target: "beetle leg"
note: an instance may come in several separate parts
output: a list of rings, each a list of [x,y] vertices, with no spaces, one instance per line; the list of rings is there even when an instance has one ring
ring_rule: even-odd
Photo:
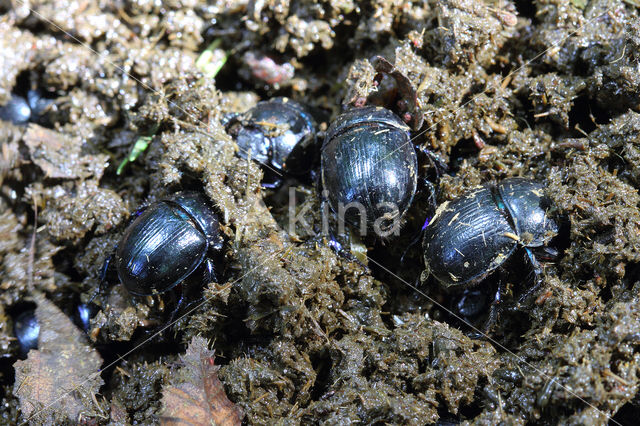
[[[433,152],[421,145],[416,145],[417,150],[425,155],[429,161],[430,165],[434,168],[436,175],[436,179],[439,180],[441,176],[449,170],[447,163],[439,156]]]
[[[518,299],[518,305],[520,305],[542,287],[544,280],[541,264],[537,260],[530,248],[524,247],[526,254],[533,269],[534,279],[534,284],[521,295]]]
[[[437,208],[437,190],[434,184],[426,177],[422,177],[420,180],[421,185],[427,190],[418,192],[423,193],[428,193],[427,204],[427,214],[423,225],[420,232],[410,243],[404,251],[400,259],[401,265],[403,262],[406,255],[413,246],[421,240],[425,229],[429,224]],[[444,163],[432,153],[425,149],[421,150],[427,157],[436,171],[438,181],[441,174],[439,169]],[[433,161],[432,157],[437,159]],[[446,165],[444,165],[445,169],[446,171]]]
[[[215,281],[217,281],[213,260],[209,258],[206,258],[201,265],[202,271],[202,284],[203,286]]]
[[[462,318],[463,323],[464,323],[472,328],[472,330],[466,333],[467,337],[475,340],[488,337],[492,329],[495,325],[503,308],[500,304],[502,295],[502,280],[500,279],[494,298],[489,308],[489,312],[487,318],[484,322],[481,327],[477,327],[467,320]]]
[[[424,223],[418,235],[411,241],[407,247],[403,252],[400,258],[400,263],[403,264],[404,263],[404,259],[408,252],[422,239],[425,229],[429,224],[432,218],[435,213],[437,207],[437,203],[436,190],[432,182],[425,178],[422,181],[423,186],[426,188],[428,193],[429,193],[427,201],[427,215]]]
[[[106,257],[101,268],[99,275],[99,284],[97,289],[88,301],[87,304],[89,304],[96,298],[98,294],[105,290],[107,281],[107,277],[111,263],[112,258],[115,256],[118,249],[118,244],[116,243],[113,248],[111,253]],[[137,208],[135,212],[130,215],[126,222],[125,227],[127,227],[149,207],[149,203],[145,201],[142,205]]]
[[[423,235],[424,227],[423,227],[419,234],[411,241],[407,247],[403,252],[400,258],[400,263],[404,265],[404,259],[408,252],[422,239]],[[428,218],[427,221],[429,220]]]
[[[323,190],[321,193],[321,206],[323,226],[323,235],[325,230],[328,232],[324,235],[328,238],[328,245],[336,254],[350,262],[355,262],[368,272],[369,270],[368,266],[355,257],[352,253],[344,248],[332,231],[329,226],[328,219],[325,215],[328,211],[328,200]]]
[[[368,265],[366,265],[352,254],[349,250],[346,250],[333,234],[329,230],[328,243],[329,247],[337,254],[341,257],[345,259],[350,262],[353,262],[357,264],[367,271],[369,271]]]
[[[175,307],[171,313],[167,321],[163,325],[159,326],[152,330],[145,331],[145,335],[153,337],[158,336],[163,336],[166,331],[173,325],[176,315],[180,309],[183,303],[184,299],[184,285],[181,283],[176,286],[180,288],[180,295],[177,302]]]
[[[435,175],[435,182],[439,182],[441,177],[448,169],[446,162],[434,153],[422,146],[416,146],[419,152],[425,156],[429,164],[434,171]],[[421,178],[421,183],[427,190],[429,194],[428,202],[429,214],[430,216],[435,212],[437,205],[438,190],[432,181],[427,177],[425,176]],[[423,228],[428,224],[428,219]]]
[[[201,276],[201,287],[212,282],[217,281],[213,259],[205,258],[199,268]],[[184,283],[179,284],[180,290],[180,294],[175,306],[167,322],[157,331],[163,331],[167,328],[169,328],[183,305],[185,300],[185,296]],[[201,303],[205,300],[203,296],[196,300],[188,303],[185,308],[186,314],[190,314],[189,309],[192,305]],[[199,309],[198,305],[194,310]]]
[[[498,282],[497,289],[494,298],[490,306],[489,313],[488,317],[483,326],[482,331],[483,336],[488,335],[491,330],[496,323],[498,319],[502,306],[500,305],[501,301],[503,288],[502,277],[498,277]]]
[[[430,221],[437,208],[437,202],[436,189],[432,182],[426,179],[423,179],[423,184],[429,193],[427,201],[428,205],[428,210],[427,215],[428,215],[422,228],[422,232],[428,225]]]
[[[261,182],[261,187],[264,189],[278,189],[282,184],[282,179],[277,178],[272,182]]]
[[[106,288],[107,280],[107,276],[111,262],[112,257],[115,255],[115,251],[118,249],[116,245],[112,254],[108,255],[105,259],[99,275],[99,283],[98,287],[86,304],[88,305],[92,303],[95,298]]]
[[[242,114],[240,113],[231,113],[224,115],[220,121],[222,126],[226,128],[226,127],[231,125],[239,121]]]
[[[342,244],[334,237],[330,235],[330,239],[328,243],[329,247],[337,253],[340,256],[350,262],[354,262],[363,268],[368,271],[369,269],[365,264],[358,259],[349,251],[343,248]]]
[[[185,298],[184,290],[184,286],[182,283],[178,285],[180,288],[180,294],[177,303],[165,325],[161,327],[158,331],[163,332],[167,329],[170,328],[175,318],[183,303]]]

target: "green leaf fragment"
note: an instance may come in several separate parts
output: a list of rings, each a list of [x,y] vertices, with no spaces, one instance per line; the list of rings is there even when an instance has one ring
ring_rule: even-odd
[[[129,154],[120,164],[116,172],[117,175],[121,175],[124,168],[128,163],[136,160],[148,147],[154,135],[150,136],[140,136],[136,141]]]
[[[570,3],[575,7],[578,9],[582,10],[585,9],[585,8],[587,4],[587,0],[570,0]]]
[[[223,50],[218,48],[222,41],[221,39],[216,39],[202,52],[196,61],[195,65],[198,70],[203,73],[205,77],[214,78],[222,68],[228,59],[228,53]]]

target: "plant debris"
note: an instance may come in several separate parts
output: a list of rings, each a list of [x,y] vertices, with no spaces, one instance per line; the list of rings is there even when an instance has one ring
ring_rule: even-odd
[[[240,425],[243,416],[242,411],[231,402],[227,397],[217,374],[219,367],[214,364],[214,351],[208,349],[206,339],[194,337],[189,345],[185,354],[180,358],[183,365],[172,375],[170,384],[164,387],[162,400],[163,408],[160,419],[160,423],[166,425],[176,425],[180,424],[201,425],[235,426]]]
[[[99,179],[102,175],[103,170],[107,167],[107,155],[81,155],[82,141],[78,138],[71,138],[61,133],[31,124],[24,135],[23,139],[29,150],[33,162],[42,168],[47,178],[86,178],[93,176]]]
[[[13,392],[20,402],[20,408],[26,419],[43,424],[53,424],[67,420],[75,422],[104,415],[104,411],[97,399],[98,390],[104,382],[100,376],[100,370],[102,359],[95,350],[88,345],[86,337],[57,307],[42,296],[36,296],[36,317],[40,327],[38,342],[38,350],[30,350],[27,360],[15,362],[16,378]]]

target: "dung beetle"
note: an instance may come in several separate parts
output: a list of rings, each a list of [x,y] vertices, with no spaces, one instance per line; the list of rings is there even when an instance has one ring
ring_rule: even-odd
[[[546,244],[558,233],[558,224],[546,214],[551,202],[544,196],[544,186],[537,182],[522,178],[508,178],[497,184],[485,184],[469,191],[458,198],[441,204],[423,234],[423,248],[425,267],[424,280],[430,274],[444,287],[450,289],[463,289],[477,284],[505,263],[519,249],[523,249],[536,277],[534,285],[524,292],[520,302],[527,297],[542,284],[541,268],[535,255],[550,259],[558,254]],[[495,306],[500,300],[501,288],[499,284],[488,324],[495,322]]]
[[[0,107],[0,120],[9,121],[18,125],[33,122],[45,125],[49,124],[46,114],[54,100],[44,97],[43,93],[38,90],[27,90],[26,98],[17,94],[13,94],[9,101],[6,105]]]
[[[212,256],[222,248],[223,239],[220,233],[218,216],[211,207],[204,195],[197,192],[181,192],[137,210],[111,256],[107,258],[102,269],[100,288],[106,281],[107,272],[112,268],[116,270],[119,280],[132,295],[139,296],[148,296],[167,292],[186,280],[197,279],[203,284],[215,280],[215,271]],[[180,286],[181,294],[171,317],[179,310],[184,298],[184,286]]]
[[[418,175],[418,164],[416,151],[410,141],[410,128],[387,108],[369,106],[350,110],[340,115],[330,125],[321,149],[321,181],[330,207],[338,216],[354,226],[360,226],[361,234],[369,230],[374,230],[383,235],[389,231],[389,223],[393,224],[402,217],[410,205],[416,192]]]
[[[378,237],[386,237],[398,231],[400,222],[413,201],[419,181],[426,186],[430,199],[430,207],[435,209],[435,192],[433,184],[429,179],[421,177],[416,149],[411,141],[409,127],[394,113],[383,107],[368,106],[349,110],[339,116],[330,125],[321,149],[320,175],[324,198],[338,218],[359,228],[361,235],[373,230]],[[427,150],[421,150],[439,175],[446,168],[434,154]]]
[[[0,120],[9,121],[15,124],[25,124],[31,119],[31,109],[27,101],[24,97],[14,94],[6,104],[0,107]]]
[[[313,165],[315,153],[316,129],[316,123],[310,112],[301,104],[285,97],[278,97],[259,103],[248,111],[242,114],[234,114],[225,118],[224,123],[228,133],[234,138],[239,148],[239,155],[246,159],[250,154],[251,158],[273,170],[277,174],[285,173],[290,175],[299,176],[309,173]],[[277,181],[271,186],[277,186],[279,182]]]
[[[40,327],[36,318],[34,309],[30,309],[23,312],[16,317],[14,321],[14,333],[18,342],[21,356],[26,356],[31,349],[37,349]]]
[[[340,222],[344,221],[359,228],[361,236],[370,230],[382,238],[398,233],[401,220],[413,202],[419,184],[423,185],[428,196],[429,210],[435,210],[436,193],[434,184],[448,167],[437,155],[427,149],[412,143],[409,131],[420,129],[424,115],[418,110],[417,93],[409,78],[383,57],[377,55],[370,61],[377,73],[372,84],[379,85],[386,75],[395,81],[395,94],[399,96],[394,112],[381,106],[364,106],[371,99],[356,97],[352,99],[354,107],[338,116],[330,125],[322,145],[320,155],[320,175],[323,202],[328,203]],[[424,165],[423,157],[436,174],[430,178],[420,171]],[[418,153],[423,154],[419,160]]]
[[[73,320],[75,324],[85,332],[89,331],[91,319],[98,313],[98,309],[96,305],[92,304],[84,304],[82,303],[77,305],[73,316]]]

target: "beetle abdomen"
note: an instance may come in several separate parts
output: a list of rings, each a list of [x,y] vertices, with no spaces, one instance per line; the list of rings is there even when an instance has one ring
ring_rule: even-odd
[[[423,244],[425,263],[428,271],[445,286],[459,286],[475,281],[488,274],[504,263],[517,246],[517,237],[514,233],[504,210],[495,203],[492,188],[488,186],[482,186],[453,201],[445,203],[439,207],[432,221],[426,229]]]
[[[178,207],[173,207],[165,202],[160,202],[147,209],[129,226],[116,252],[116,263],[119,277],[127,289],[132,293],[138,295],[148,295],[154,292],[160,293],[167,290],[190,275],[202,261],[207,251],[207,241],[204,235],[186,213]]]

